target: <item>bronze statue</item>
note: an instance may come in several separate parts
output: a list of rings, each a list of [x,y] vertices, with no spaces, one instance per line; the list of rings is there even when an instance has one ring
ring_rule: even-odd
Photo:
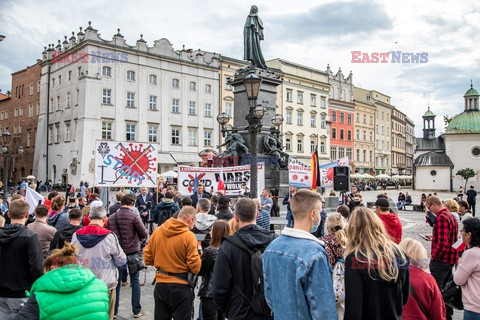
[[[265,69],[267,68],[261,49],[260,44],[260,40],[264,40],[263,29],[263,23],[258,14],[258,10],[257,6],[253,5],[250,10],[250,13],[247,18],[244,28],[244,60],[250,61],[256,66]]]
[[[288,169],[288,163],[289,155],[285,152],[283,150],[282,142],[279,133],[275,126],[270,129],[270,134],[264,136],[263,140],[263,144],[265,152],[265,154],[273,157],[276,159],[271,159],[270,163],[275,167],[279,167],[281,169]]]
[[[218,155],[218,158],[222,159],[222,163],[233,165],[235,161],[238,162],[240,156],[244,154],[248,154],[249,150],[245,143],[243,138],[237,131],[233,131],[227,135],[223,144],[218,147],[227,146],[226,150]],[[227,157],[225,162],[222,157]]]

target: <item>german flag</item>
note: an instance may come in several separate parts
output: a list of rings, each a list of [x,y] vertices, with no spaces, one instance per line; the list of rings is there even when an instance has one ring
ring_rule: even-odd
[[[316,192],[317,187],[318,167],[318,147],[316,147],[314,152],[312,154],[311,163],[312,183],[312,191],[315,192]]]

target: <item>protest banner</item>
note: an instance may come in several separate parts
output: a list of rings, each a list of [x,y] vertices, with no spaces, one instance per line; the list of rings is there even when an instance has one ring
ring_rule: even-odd
[[[289,170],[289,185],[300,188],[312,188],[312,173],[311,166],[304,163],[296,159],[290,157],[288,166]]]
[[[157,159],[158,149],[157,145],[148,143],[121,142],[115,141],[96,141],[95,154],[95,186],[104,187],[155,187],[157,178]]]
[[[226,196],[237,196],[239,193],[243,182],[250,188],[250,165],[243,165],[245,166],[225,167],[200,167],[178,166],[178,191],[183,195],[188,195],[193,193],[194,186],[200,182],[204,184],[206,192],[213,186],[213,187],[216,192],[220,181],[224,182],[219,184],[225,189]],[[259,194],[265,187],[265,167],[263,163],[258,163],[258,188]]]

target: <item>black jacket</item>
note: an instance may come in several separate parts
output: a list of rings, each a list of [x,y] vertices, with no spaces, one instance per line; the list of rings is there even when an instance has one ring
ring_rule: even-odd
[[[195,193],[190,196],[192,201],[192,205],[195,209],[197,206],[198,201],[198,197],[197,193]],[[210,193],[204,191],[202,194],[202,198],[210,199],[211,197]]]
[[[109,207],[109,211],[108,216],[109,216],[117,212],[122,206],[121,202],[116,202],[116,203]]]
[[[9,298],[21,298],[25,297],[25,290],[30,290],[31,286],[39,277],[43,275],[43,254],[40,242],[37,235],[23,225],[17,224],[11,224],[0,229],[0,271],[0,297]]]
[[[62,230],[57,231],[54,236],[50,244],[49,252],[55,249],[59,249],[63,248],[65,241],[71,242],[72,237],[75,232],[79,229],[83,227],[81,226],[75,226],[71,224],[69,224]]]
[[[228,221],[234,217],[232,213],[227,209],[229,208],[219,208],[217,214],[215,215],[217,218],[218,219],[222,219]]]
[[[202,282],[198,292],[198,297],[205,297],[212,298],[212,279],[214,270],[214,266],[218,255],[219,248],[209,247],[204,250],[204,252],[202,255],[202,263],[200,271],[198,275],[202,277]]]
[[[228,241],[223,241],[218,253],[217,259],[215,263],[212,284],[212,295],[217,305],[221,308],[225,315],[230,320],[251,319],[254,315],[253,311],[249,303],[238,290],[240,290],[246,297],[251,297],[253,293],[253,287],[249,254]],[[264,248],[274,240],[276,236],[274,232],[265,230],[253,224],[244,227],[237,231],[236,235],[240,237],[250,249],[260,248]],[[234,285],[239,287],[235,289]]]
[[[397,254],[399,264],[399,276],[396,282],[392,283],[387,282],[381,279],[375,269],[370,270],[371,275],[369,275],[368,264],[361,262],[354,257],[353,251],[345,258],[345,320],[357,319],[380,320],[386,319],[397,320],[402,320],[403,307],[407,302],[410,292],[409,263],[405,259],[402,261]],[[376,260],[376,263],[382,265],[381,261]]]

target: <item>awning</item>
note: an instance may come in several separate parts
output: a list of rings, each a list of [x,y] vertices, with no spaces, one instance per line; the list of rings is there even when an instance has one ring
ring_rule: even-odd
[[[157,158],[158,163],[163,164],[176,164],[176,162],[169,153],[165,154],[159,153],[158,156],[158,160]]]
[[[176,153],[175,153],[171,153],[171,155],[176,161],[176,163],[201,163],[202,161],[201,157],[197,154]]]

